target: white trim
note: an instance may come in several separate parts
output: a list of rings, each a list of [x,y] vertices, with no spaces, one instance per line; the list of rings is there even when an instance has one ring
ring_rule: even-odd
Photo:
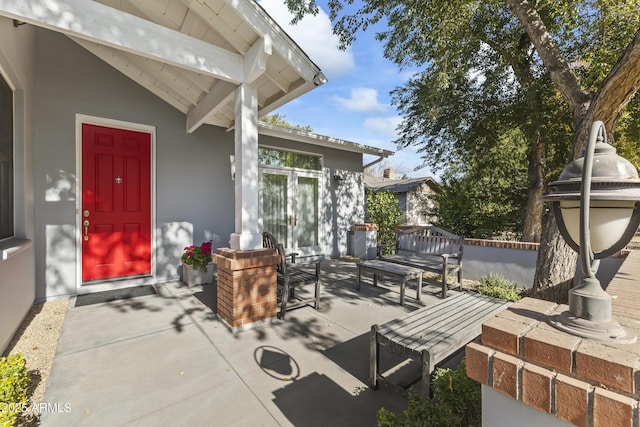
[[[78,294],[85,293],[80,290],[90,287],[92,291],[98,291],[126,287],[153,282],[157,272],[156,258],[158,245],[156,227],[156,130],[155,126],[81,114],[76,114],[75,122],[76,128],[76,253],[76,290]],[[82,124],[102,126],[145,133],[150,134],[151,145],[150,149],[151,175],[151,225],[151,278],[131,279],[124,278],[122,282],[107,283],[103,285],[93,282],[89,285],[82,285],[82,227],[81,223],[82,197]]]
[[[27,2],[19,0],[0,0],[0,15],[87,40],[186,69],[195,70],[204,74],[236,83],[242,82],[243,64],[241,56],[201,40],[102,4],[93,1],[81,0],[31,0]]]
[[[322,223],[322,212],[325,188],[324,187],[324,168],[320,170],[306,169],[287,167],[276,167],[259,165],[259,192],[258,203],[259,211],[258,222],[260,231],[264,230],[263,205],[264,201],[263,178],[265,173],[268,174],[286,176],[288,187],[287,214],[290,216],[299,214],[300,208],[297,204],[298,177],[316,178],[318,182],[318,193],[316,203],[316,210],[318,215],[317,222],[318,243],[314,246],[304,247],[298,247],[297,234],[297,224],[288,226],[287,242],[280,242],[286,245],[287,252],[293,251],[298,253],[302,256],[317,255],[324,252],[325,248],[322,239],[322,234],[323,230]]]
[[[298,142],[346,151],[380,156],[384,158],[394,155],[393,151],[386,150],[336,138],[318,134],[300,131],[270,124],[263,122],[259,122],[259,134]]]

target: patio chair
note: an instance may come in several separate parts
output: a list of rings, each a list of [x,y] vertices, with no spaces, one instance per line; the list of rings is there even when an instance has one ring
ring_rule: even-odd
[[[283,245],[276,240],[273,235],[268,232],[263,232],[263,247],[275,249],[280,257],[281,261],[276,267],[277,273],[277,292],[280,308],[278,315],[278,319],[284,319],[286,311],[305,305],[312,305],[316,310],[319,308],[320,296],[320,264],[324,260],[324,256],[298,256],[298,253],[285,254]],[[296,288],[301,286],[315,284],[313,297],[303,298],[296,297],[295,292]],[[300,263],[296,262],[305,259]],[[315,269],[315,274],[311,271]]]

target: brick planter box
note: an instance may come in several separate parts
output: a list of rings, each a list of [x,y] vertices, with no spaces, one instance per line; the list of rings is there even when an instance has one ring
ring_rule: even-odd
[[[215,261],[218,267],[217,294],[217,316],[233,331],[253,327],[270,322],[276,317],[277,309],[277,298],[276,265],[279,261],[274,249],[261,249],[249,251],[242,251],[222,248],[217,250]]]
[[[469,377],[499,392],[551,416],[578,426],[638,426],[638,406],[640,395],[640,359],[639,344],[627,344],[603,343],[570,335],[554,328],[547,323],[548,316],[558,314],[566,310],[568,306],[526,297],[483,324],[481,341],[472,343],[466,346],[467,372]],[[627,320],[625,325],[637,331],[637,323]]]

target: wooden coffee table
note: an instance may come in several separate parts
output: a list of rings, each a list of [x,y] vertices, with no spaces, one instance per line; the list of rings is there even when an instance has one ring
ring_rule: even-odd
[[[360,290],[361,276],[363,271],[373,273],[373,286],[377,286],[377,282],[378,276],[389,276],[400,280],[400,305],[404,305],[405,289],[407,280],[417,279],[417,292],[416,299],[419,301],[421,297],[422,279],[423,270],[416,268],[378,260],[369,260],[357,264],[358,268],[358,278],[356,290]]]

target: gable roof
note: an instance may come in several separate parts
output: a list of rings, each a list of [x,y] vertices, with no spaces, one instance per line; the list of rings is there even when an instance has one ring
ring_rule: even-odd
[[[392,193],[409,193],[425,183],[435,192],[440,192],[440,185],[431,177],[426,177],[407,179],[394,179],[373,177],[365,174],[365,188],[373,190],[375,194],[380,191],[388,191]]]
[[[186,130],[192,132],[204,123],[230,128],[234,126],[236,89],[242,83],[254,84],[258,92],[258,115],[263,116],[327,81],[319,68],[254,0],[123,0],[0,0],[0,15],[64,34],[186,115]]]

